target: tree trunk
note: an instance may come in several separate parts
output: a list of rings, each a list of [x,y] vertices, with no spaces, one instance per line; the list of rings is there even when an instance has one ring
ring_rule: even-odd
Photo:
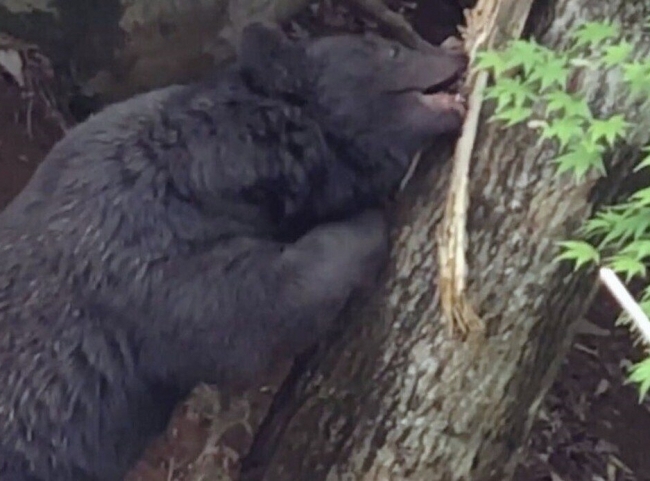
[[[39,45],[56,65],[70,71],[75,84],[84,86],[87,93],[100,95],[103,100],[115,100],[127,97],[137,92],[196,78],[205,72],[208,67],[230,59],[234,53],[233,46],[243,22],[255,18],[279,21],[287,19],[306,5],[309,0],[203,0],[199,1],[169,0],[5,0],[0,3],[0,30]]]
[[[282,387],[245,463],[244,473],[250,479],[284,480],[405,479],[433,481],[509,480],[540,403],[555,376],[571,336],[571,328],[585,310],[594,290],[594,278],[574,275],[566,267],[552,262],[557,252],[554,242],[567,238],[590,215],[597,199],[602,200],[612,191],[650,136],[650,111],[647,104],[632,109],[634,132],[608,159],[610,175],[606,182],[575,184],[569,176],[557,177],[551,160],[555,153],[549,142],[538,146],[535,135],[523,126],[505,130],[484,120],[477,140],[470,182],[469,246],[470,296],[488,328],[464,341],[450,337],[438,310],[436,251],[436,228],[441,219],[450,165],[435,168],[427,175],[425,188],[406,197],[399,212],[391,268],[381,291],[368,303],[346,318],[354,325],[319,357],[302,364]],[[538,41],[555,49],[567,45],[566,29],[586,21],[612,19],[623,24],[622,32],[636,45],[635,56],[648,57],[650,40],[642,31],[650,1],[557,0],[537,3],[529,23]],[[574,90],[586,94],[597,114],[609,114],[626,103],[626,94],[617,73],[587,72],[573,79]]]

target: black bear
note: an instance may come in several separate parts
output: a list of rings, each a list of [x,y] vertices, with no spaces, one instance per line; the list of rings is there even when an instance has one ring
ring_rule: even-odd
[[[465,112],[458,97],[444,91],[465,72],[466,57],[440,48],[422,54],[381,38],[344,35],[292,42],[277,29],[254,23],[244,31],[238,61],[196,84],[160,89],[111,106],[74,128],[52,149],[25,189],[0,216],[0,479],[4,481],[120,481],[151,437],[164,429],[173,408],[198,382],[247,384],[279,360],[291,358],[320,340],[351,294],[374,279],[387,254],[386,227],[381,212],[382,202],[399,184],[415,152],[438,134],[458,132]]]

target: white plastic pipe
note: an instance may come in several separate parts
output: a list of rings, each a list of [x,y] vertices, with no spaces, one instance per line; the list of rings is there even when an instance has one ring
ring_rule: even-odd
[[[616,299],[622,308],[628,313],[638,330],[644,338],[647,345],[650,345],[650,320],[646,315],[640,306],[632,296],[615,272],[608,268],[602,267],[599,271],[599,276],[604,285],[605,285]]]

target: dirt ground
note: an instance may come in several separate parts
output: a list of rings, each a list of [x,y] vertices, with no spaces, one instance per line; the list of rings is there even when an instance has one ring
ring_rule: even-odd
[[[636,389],[625,384],[625,370],[631,359],[638,360],[640,352],[633,347],[626,329],[613,326],[618,308],[605,292],[599,295],[587,316],[556,381],[546,399],[534,427],[526,452],[515,477],[515,481],[650,481],[650,456],[645,452],[650,446],[650,401],[639,403]],[[0,85],[0,207],[4,206],[23,186],[39,161],[60,133],[46,116],[35,116],[31,134],[27,134],[24,111],[17,101],[11,85],[3,78]],[[131,475],[128,481],[185,481],[185,468],[203,452],[208,433],[209,421],[181,405],[165,436],[155,442]],[[361,31],[365,25],[348,15],[339,15],[336,10],[322,11],[314,10],[293,27],[298,34],[302,28],[311,31]],[[430,26],[431,31],[419,31],[426,37],[438,41],[446,36],[445,26],[435,22],[441,12],[427,2],[415,15],[420,26]]]
[[[516,474],[515,481],[650,481],[650,456],[645,452],[650,446],[650,400],[639,404],[637,388],[625,384],[627,365],[640,359],[640,351],[634,347],[626,329],[614,325],[619,308],[606,292],[601,292],[592,306],[582,327],[582,333],[578,334],[555,382],[545,400],[533,429],[526,456]]]

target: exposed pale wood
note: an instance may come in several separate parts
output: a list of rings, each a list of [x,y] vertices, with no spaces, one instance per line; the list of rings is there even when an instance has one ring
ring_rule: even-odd
[[[466,222],[469,203],[469,177],[470,167],[488,75],[485,71],[471,70],[467,83],[470,91],[467,117],[453,157],[453,166],[444,217],[439,230],[438,249],[438,259],[440,266],[438,281],[441,307],[444,320],[449,324],[451,334],[459,331],[464,337],[470,330],[478,330],[486,327],[466,296],[467,266],[465,255],[467,246]],[[520,37],[532,5],[532,0],[479,0],[475,8],[466,10],[466,27],[462,30],[466,50],[472,64],[478,51],[498,47],[504,40]]]

